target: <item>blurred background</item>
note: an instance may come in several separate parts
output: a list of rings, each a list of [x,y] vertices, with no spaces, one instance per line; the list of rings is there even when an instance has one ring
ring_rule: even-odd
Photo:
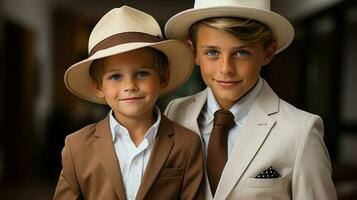
[[[166,21],[177,12],[193,7],[193,0],[148,0],[144,1],[136,0],[25,0],[0,0],[0,128],[0,199],[52,199],[53,194],[61,167],[60,154],[66,135],[105,116],[109,108],[80,100],[67,91],[63,82],[63,76],[66,69],[71,65],[87,56],[87,46],[89,33],[101,16],[114,7],[119,7],[125,4],[142,10],[154,16],[163,27]],[[262,74],[279,96],[297,107],[319,115],[323,118],[325,126],[325,141],[329,151],[333,167],[333,178],[340,200],[357,199],[357,44],[357,0],[272,0],[272,9],[289,19],[295,27],[296,35],[295,39],[289,48],[276,56],[271,64],[263,68]],[[188,83],[174,93],[161,99],[158,103],[163,110],[172,98],[188,95],[204,89],[198,69],[195,69]]]

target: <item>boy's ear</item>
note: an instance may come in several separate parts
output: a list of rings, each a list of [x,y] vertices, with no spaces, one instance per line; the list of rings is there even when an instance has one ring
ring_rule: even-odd
[[[265,56],[263,65],[267,65],[273,58],[277,49],[277,42],[273,42],[265,51]]]
[[[96,83],[93,81],[92,82],[92,87],[97,97],[102,98],[104,98],[104,94],[101,87]]]
[[[164,79],[160,80],[160,87],[163,88],[167,87],[168,84],[170,79],[170,74],[168,70],[165,75]]]
[[[194,50],[193,44],[191,39],[187,39],[186,42],[191,49]]]
[[[196,65],[199,65],[198,62],[196,54],[196,48],[195,48],[191,39],[187,39],[186,42],[188,45],[192,50],[194,54],[195,62]]]

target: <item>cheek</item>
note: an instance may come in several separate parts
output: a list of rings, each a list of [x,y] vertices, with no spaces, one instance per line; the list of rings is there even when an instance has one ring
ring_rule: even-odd
[[[212,70],[209,66],[208,68],[207,65],[200,65],[200,69],[201,73],[203,79],[206,80],[210,77],[212,76]]]
[[[144,89],[152,92],[156,92],[159,93],[160,88],[162,88],[161,85],[160,80],[159,82],[159,78],[155,79],[151,79],[144,83],[142,83],[143,90]]]
[[[239,74],[247,77],[251,77],[258,76],[260,74],[260,70],[261,68],[258,63],[252,63],[248,65],[245,66],[247,67],[240,67],[238,68],[239,72]]]
[[[218,67],[216,66],[215,66],[214,62],[210,61],[212,62],[208,61],[202,61],[201,59],[201,64],[200,66],[199,64],[201,73],[205,74],[209,75],[207,74],[212,74],[214,73],[216,68]]]
[[[103,90],[105,94],[105,96],[109,97],[113,97],[117,96],[118,92],[119,91],[117,87],[115,87],[112,85],[105,85],[107,86],[103,87]]]

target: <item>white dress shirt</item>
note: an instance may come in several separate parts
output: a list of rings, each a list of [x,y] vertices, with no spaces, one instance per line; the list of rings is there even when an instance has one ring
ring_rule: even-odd
[[[229,111],[231,111],[235,118],[235,126],[229,131],[227,145],[228,159],[235,143],[237,137],[247,115],[250,109],[262,88],[262,81],[260,77],[257,83],[252,90],[230,108]],[[214,114],[217,110],[221,109],[212,92],[210,88],[208,88],[208,92],[207,99],[206,103],[201,112],[198,119],[198,123],[203,140],[205,148],[204,149],[205,156],[207,157],[207,152],[209,140],[213,125]]]
[[[118,160],[119,160],[120,167],[127,198],[129,200],[133,200],[135,199],[142,179],[152,151],[155,138],[158,131],[161,119],[161,115],[158,107],[155,106],[154,110],[157,117],[156,122],[150,127],[146,133],[142,142],[141,142],[137,147],[131,139],[128,130],[123,126],[114,118],[113,114],[113,110],[110,111],[110,125],[114,146]]]

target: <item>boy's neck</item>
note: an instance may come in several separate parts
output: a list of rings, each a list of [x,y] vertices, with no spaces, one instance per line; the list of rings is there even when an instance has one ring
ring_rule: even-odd
[[[114,115],[116,119],[120,124],[126,128],[133,143],[137,146],[142,142],[145,136],[145,135],[152,125],[156,122],[157,118],[157,116],[154,111],[149,115],[147,115],[135,118],[128,117],[126,118],[122,117],[119,119]]]

